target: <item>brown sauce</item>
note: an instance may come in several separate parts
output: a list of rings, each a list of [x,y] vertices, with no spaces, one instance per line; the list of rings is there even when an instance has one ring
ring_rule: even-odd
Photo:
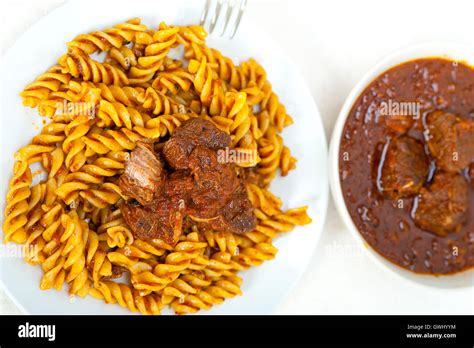
[[[378,179],[385,146],[394,136],[393,129],[388,128],[381,111],[390,102],[394,105],[406,105],[406,103],[417,103],[419,113],[404,134],[424,144],[430,167],[424,186],[429,186],[433,177],[439,169],[426,144],[426,116],[438,110],[455,114],[464,120],[474,121],[474,70],[466,64],[439,58],[428,58],[406,62],[390,69],[375,79],[358,98],[351,110],[343,130],[339,156],[339,170],[342,189],[346,205],[353,221],[365,240],[381,255],[397,265],[418,273],[439,274],[448,274],[462,271],[474,267],[474,198],[473,165],[459,172],[469,184],[468,206],[465,220],[457,230],[444,236],[423,229],[416,225],[412,214],[416,207],[417,196],[412,196],[395,199],[388,197],[381,192]]]

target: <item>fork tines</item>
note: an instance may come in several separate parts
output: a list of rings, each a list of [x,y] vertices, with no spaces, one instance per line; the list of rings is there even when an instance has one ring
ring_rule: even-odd
[[[224,17],[223,28],[219,36],[224,36],[228,28],[230,31],[230,38],[233,38],[237,31],[247,4],[247,0],[217,0],[217,5],[215,0],[207,0],[201,17],[200,24],[204,26],[210,13],[212,13],[209,28],[209,34],[213,33],[220,18]],[[237,15],[233,16],[234,11],[238,9]]]

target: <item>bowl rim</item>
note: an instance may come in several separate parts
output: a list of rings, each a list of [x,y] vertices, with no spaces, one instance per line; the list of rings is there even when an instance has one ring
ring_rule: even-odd
[[[341,187],[339,172],[339,153],[342,134],[346,121],[353,106],[357,99],[369,84],[387,70],[402,63],[421,58],[442,58],[462,61],[474,67],[474,46],[465,43],[453,41],[426,41],[402,47],[391,52],[380,59],[359,79],[346,98],[339,112],[331,137],[328,163],[330,184],[333,200],[340,217],[360,248],[364,249],[363,253],[368,255],[371,260],[381,269],[412,285],[428,288],[436,288],[442,291],[457,291],[474,290],[474,268],[454,274],[443,275],[420,274],[408,270],[388,260],[374,249],[363,237],[355,225],[346,206]]]

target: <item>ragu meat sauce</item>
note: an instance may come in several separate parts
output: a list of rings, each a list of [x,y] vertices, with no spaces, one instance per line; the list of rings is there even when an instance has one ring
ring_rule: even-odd
[[[344,127],[339,156],[339,169],[342,189],[345,201],[352,219],[365,240],[380,254],[395,264],[417,273],[444,274],[456,273],[474,267],[474,70],[464,63],[438,58],[427,58],[407,62],[394,67],[379,76],[367,87],[354,104]]]
[[[209,121],[197,118],[185,122],[175,130],[160,152],[155,151],[152,144],[140,142],[132,152],[124,173],[120,178],[119,184],[123,192],[131,198],[122,204],[120,208],[124,218],[136,238],[147,239],[159,238],[172,245],[176,244],[184,229],[193,225],[203,228],[242,234],[253,230],[257,224],[251,203],[248,198],[244,181],[236,175],[234,164],[218,162],[217,150],[229,147],[231,142],[230,136],[219,130]]]

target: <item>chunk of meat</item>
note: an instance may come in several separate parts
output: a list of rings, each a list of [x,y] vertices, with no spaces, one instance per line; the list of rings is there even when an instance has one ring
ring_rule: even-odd
[[[432,184],[427,188],[423,188],[418,198],[418,205],[415,212],[414,217],[415,224],[419,227],[440,236],[446,236],[448,233],[455,232],[460,229],[465,221],[469,204],[469,191],[468,182],[459,174],[439,172],[435,174]]]
[[[426,122],[428,133],[428,144],[431,154],[436,160],[437,167],[445,171],[452,172],[458,172],[467,167],[474,159],[474,122],[462,119],[453,114],[440,111],[436,111],[428,115]]]
[[[169,244],[173,245],[177,243],[182,233],[182,226],[184,217],[184,213],[183,209],[176,209],[177,207],[173,206],[172,202],[166,199],[160,198],[155,201],[156,205],[143,206],[135,201],[128,201],[121,205],[121,211],[125,221],[132,229],[135,238],[146,240],[155,239],[160,239]]]
[[[190,170],[193,176],[195,183],[195,188],[191,193],[191,199],[193,203],[193,208],[197,214],[210,213],[210,214],[217,213],[218,208],[224,205],[227,201],[231,199],[237,189],[241,184],[234,171],[234,166],[224,163],[219,163],[216,151],[200,146],[194,149],[189,157],[188,164]]]
[[[388,196],[396,199],[413,195],[418,193],[426,179],[429,169],[429,165],[427,157],[425,153],[423,144],[414,139],[407,136],[403,136],[398,138],[393,138],[390,142],[386,151],[382,169],[381,182],[382,191]]]
[[[256,219],[253,213],[253,207],[248,198],[244,183],[235,174],[235,170],[233,166],[225,163],[219,163],[216,152],[204,147],[199,146],[194,149],[189,157],[189,167],[193,175],[195,182],[195,189],[191,194],[191,201],[190,218],[197,222],[203,228],[241,233],[249,232],[255,228],[256,224]]]
[[[231,140],[229,135],[221,131],[210,122],[204,119],[198,118],[194,118],[185,122],[173,132],[173,134],[170,140],[166,142],[163,151],[164,158],[169,165],[176,170],[188,168],[188,157],[196,146],[200,146],[215,150],[222,149],[230,146]]]
[[[232,199],[227,202],[225,206],[220,209],[219,214],[219,219],[211,222],[210,227],[216,230],[230,231],[234,233],[240,234],[254,230],[256,226],[256,219],[253,212],[254,208],[248,198],[244,185],[240,185],[234,193]]]
[[[183,221],[185,217],[187,208],[186,197],[194,189],[194,183],[192,177],[186,171],[177,171],[170,174],[164,182],[162,188],[156,196],[152,203],[144,206],[133,200],[129,200],[120,207],[125,221],[132,229],[135,238],[146,240],[157,238],[161,239],[167,243],[173,245],[177,243],[182,232]]]
[[[181,171],[176,171],[169,174],[168,178],[165,182],[162,195],[174,200],[179,200],[184,197],[186,197],[190,194],[188,193],[193,191],[195,186],[194,180],[189,171],[183,170],[179,170]]]
[[[223,147],[230,145],[230,137],[225,133],[218,130],[211,122],[201,119],[190,119],[176,129],[163,148],[164,164],[151,148],[144,149],[142,145],[133,150],[131,159],[127,164],[125,172],[120,181],[120,187],[137,200],[129,200],[120,206],[125,221],[131,228],[136,238],[147,239],[159,238],[172,245],[177,243],[184,227],[194,224],[201,228],[243,233],[253,230],[256,226],[256,219],[251,202],[248,198],[243,180],[237,176],[234,163],[220,163],[217,151]],[[137,180],[129,166],[140,165],[140,163],[159,165],[160,170],[152,170],[151,179],[144,174],[139,174]]]
[[[407,116],[399,115],[401,116],[395,115],[397,116],[384,116],[383,119],[388,130],[392,133],[396,135],[402,135],[408,132],[409,129],[414,125],[415,121],[413,116]]]
[[[124,194],[135,199],[139,202],[144,205],[148,204],[152,202],[155,194],[159,189],[165,178],[165,173],[161,159],[157,155],[154,151],[151,144],[142,142],[138,142],[136,147],[131,153],[130,158],[126,163],[125,170],[119,179],[119,185]]]

